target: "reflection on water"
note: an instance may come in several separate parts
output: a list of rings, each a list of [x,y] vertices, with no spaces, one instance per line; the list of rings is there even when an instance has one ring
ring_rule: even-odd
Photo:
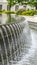
[[[3,24],[4,23],[5,25],[7,17],[7,16],[8,15],[4,14],[0,16],[0,23]]]
[[[0,16],[0,24],[3,24],[15,22],[19,22],[25,20],[25,18],[20,16],[14,15],[10,14],[12,15],[7,14],[3,14],[1,15]]]

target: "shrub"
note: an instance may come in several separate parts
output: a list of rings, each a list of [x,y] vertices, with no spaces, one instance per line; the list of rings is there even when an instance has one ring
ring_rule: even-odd
[[[36,14],[37,14],[37,10],[27,10],[19,13],[19,11],[16,12],[16,14],[21,15],[32,16]]]
[[[15,14],[15,12],[11,11],[5,11],[6,14]]]
[[[1,15],[2,13],[7,14],[15,14],[15,12],[11,11],[2,10],[1,12],[0,10]]]
[[[1,9],[0,11],[0,15],[2,13]]]
[[[16,14],[20,14],[26,10],[24,8],[22,9],[23,8],[19,9],[20,10],[16,11]]]
[[[24,15],[28,15],[33,16],[34,15],[34,11],[30,10],[28,11],[23,12],[20,14]]]

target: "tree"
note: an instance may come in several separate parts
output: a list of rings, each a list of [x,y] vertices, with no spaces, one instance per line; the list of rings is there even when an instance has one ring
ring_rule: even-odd
[[[27,2],[27,4],[35,6],[37,10],[37,0],[23,0]]]
[[[37,10],[37,0],[33,0],[30,2],[27,3],[30,4],[36,7]]]
[[[17,0],[7,0],[8,4],[11,10],[11,8],[15,3],[16,5]]]
[[[33,2],[32,5],[36,7],[37,10],[37,1]]]

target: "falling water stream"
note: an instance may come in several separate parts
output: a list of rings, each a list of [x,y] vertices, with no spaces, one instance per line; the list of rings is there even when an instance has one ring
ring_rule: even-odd
[[[28,24],[27,20],[25,20],[22,22],[14,23],[2,25],[0,25],[0,65],[37,65],[37,52],[36,54],[37,50],[37,30],[34,30],[30,27],[30,24]],[[37,27],[35,28],[37,29]],[[32,25],[33,25],[33,24],[32,23]],[[35,25],[36,25],[36,24],[35,23]]]

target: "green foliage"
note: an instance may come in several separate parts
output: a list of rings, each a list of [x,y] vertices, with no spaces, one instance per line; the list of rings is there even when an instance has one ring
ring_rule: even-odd
[[[11,16],[10,14],[6,22],[7,23],[11,23],[16,22],[16,18],[12,17]]]
[[[14,14],[16,13],[12,11],[8,11],[4,10],[2,11],[0,11],[0,14]]]
[[[17,0],[18,3],[22,2],[22,0]]]
[[[37,11],[35,10],[30,10],[28,11],[22,12],[21,15],[27,15],[32,16],[36,14],[37,14]]]
[[[14,14],[16,13],[12,11],[2,10],[1,9],[0,14]]]
[[[0,11],[0,14],[2,14],[2,11]]]
[[[37,10],[37,0],[31,0],[27,2],[27,4],[35,6]]]
[[[37,14],[37,10],[26,10],[28,11],[23,11],[21,14],[18,10],[16,13],[18,15],[23,15],[28,16],[32,16],[36,14]]]
[[[37,0],[6,0],[8,1],[8,5],[11,7],[13,5],[17,3],[15,2],[19,3],[22,3],[24,1],[28,3],[26,4],[30,4],[37,7]]]
[[[33,16],[35,14],[30,11],[25,11],[27,12],[23,12],[22,15],[31,16]]]
[[[20,14],[26,10],[24,9],[19,9],[21,10],[17,10],[16,13],[17,15]]]
[[[34,2],[32,2],[32,5],[36,7],[37,10],[37,1]]]
[[[11,9],[11,5],[12,7],[15,3],[16,5],[17,0],[7,0],[9,6]]]

